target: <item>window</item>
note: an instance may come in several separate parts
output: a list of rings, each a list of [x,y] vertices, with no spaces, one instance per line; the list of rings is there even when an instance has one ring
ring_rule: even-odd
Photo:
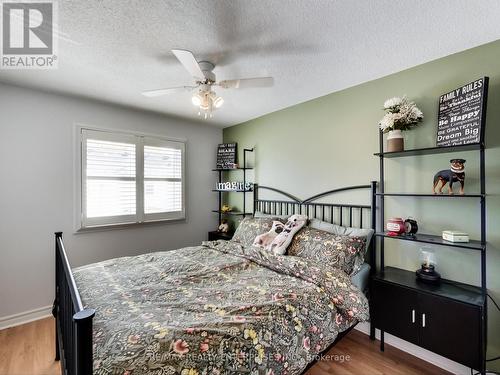
[[[184,186],[184,162],[185,144],[181,142],[143,136],[85,129],[81,129],[81,214],[80,227],[84,228],[116,224],[137,223],[162,220],[173,220],[185,218]]]

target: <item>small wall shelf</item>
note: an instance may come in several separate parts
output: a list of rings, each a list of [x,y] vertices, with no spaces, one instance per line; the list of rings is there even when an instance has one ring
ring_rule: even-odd
[[[254,190],[231,190],[217,189],[213,189],[212,192],[234,192],[245,193],[249,193],[253,191]]]
[[[456,152],[462,152],[467,151],[480,150],[482,144],[478,143],[469,144],[456,146],[444,147],[434,147],[414,149],[407,150],[403,151],[393,152],[381,152],[373,154],[376,156],[380,156],[386,158],[391,158],[413,156],[436,154]]]
[[[481,241],[473,240],[465,243],[445,241],[441,236],[427,234],[423,234],[419,233],[414,236],[390,236],[384,232],[378,232],[374,234],[379,237],[390,238],[421,243],[426,243],[436,245],[447,246],[452,247],[483,251],[486,247],[486,244],[482,244]]]
[[[224,172],[228,171],[245,170],[251,170],[254,168],[244,167],[237,167],[239,168],[234,168],[218,169],[212,169],[212,171],[219,171]]]
[[[436,194],[416,193],[376,193],[377,196],[382,196],[405,197],[416,197],[439,198],[457,198],[455,199],[464,198],[478,198],[485,197],[485,194],[462,194],[464,195],[456,194]]]
[[[229,215],[240,216],[251,215],[251,213],[238,211],[228,211],[216,210],[212,210],[212,212],[217,213],[218,213],[221,215]]]

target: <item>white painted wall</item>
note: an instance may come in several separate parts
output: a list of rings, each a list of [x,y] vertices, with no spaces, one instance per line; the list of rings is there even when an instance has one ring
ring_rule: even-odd
[[[210,211],[216,206],[215,197],[211,191],[216,176],[211,170],[215,165],[215,151],[222,138],[221,129],[212,126],[106,104],[0,84],[0,321],[8,316],[50,305],[53,299],[54,279],[54,243],[53,232],[62,230],[71,264],[77,266],[116,257],[199,244],[216,225],[218,219]],[[183,222],[161,224],[78,234],[73,234],[74,200],[73,134],[75,122],[101,127],[187,139],[186,167],[187,199],[187,220]]]

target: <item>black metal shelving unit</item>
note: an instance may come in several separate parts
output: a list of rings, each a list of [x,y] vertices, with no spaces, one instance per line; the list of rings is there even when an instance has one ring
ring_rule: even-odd
[[[247,193],[250,193],[254,190],[232,190],[212,189],[212,191],[218,193],[218,209],[211,211],[218,214],[218,221],[220,226],[223,216],[227,215],[232,216],[241,216],[245,217],[253,214],[246,212],[246,197]],[[239,193],[243,194],[243,211],[231,211],[225,212],[221,210],[222,204],[222,193]],[[247,176],[246,174],[248,170],[252,170],[253,168],[247,166],[247,153],[253,152],[255,150],[253,149],[243,149],[243,165],[242,167],[226,169],[213,169],[214,172],[218,172],[218,181],[219,183],[223,182],[223,173],[231,171],[238,171],[238,170],[243,172],[243,183],[245,187],[247,180]]]
[[[407,280],[412,278],[410,272],[389,267],[391,271],[386,276],[384,260],[384,239],[408,241],[450,247],[460,250],[480,252],[481,274],[480,287],[458,283],[453,281],[444,280],[439,287],[427,288],[426,293],[447,294],[445,289],[449,287],[450,283],[458,285],[459,284],[470,289],[469,293],[476,296],[476,301],[480,301],[482,314],[481,319],[482,340],[481,357],[482,366],[481,373],[485,375],[486,369],[487,316],[486,254],[487,247],[486,234],[486,198],[485,175],[485,148],[484,141],[478,143],[446,147],[435,147],[414,149],[397,152],[383,152],[384,143],[383,134],[380,130],[379,135],[379,144],[380,152],[373,155],[379,157],[380,176],[379,192],[375,194],[379,199],[379,209],[381,231],[374,234],[379,239],[380,269],[372,276],[377,280],[385,280],[390,277],[390,282],[405,286],[403,282],[392,277],[393,271],[404,273]],[[454,243],[443,240],[440,236],[428,234],[418,234],[413,237],[403,235],[394,237],[388,236],[384,231],[383,226],[385,222],[384,211],[384,205],[386,197],[410,197],[416,199],[449,199],[457,202],[463,199],[478,199],[480,214],[480,239],[471,241],[467,243]],[[384,175],[384,162],[386,158],[397,158],[448,153],[467,152],[475,151],[479,153],[480,192],[476,194],[455,195],[390,192],[385,192]],[[385,332],[381,331],[381,349],[383,350]],[[370,335],[374,336],[374,326]],[[454,299],[453,296],[448,295],[448,298]]]

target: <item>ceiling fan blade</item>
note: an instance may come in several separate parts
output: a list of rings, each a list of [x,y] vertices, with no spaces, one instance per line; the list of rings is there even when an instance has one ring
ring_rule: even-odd
[[[200,80],[204,80],[205,76],[193,54],[190,51],[177,49],[172,50],[173,53],[189,73],[195,78]]]
[[[178,92],[189,91],[190,91],[198,86],[179,86],[181,87],[176,87],[160,89],[143,91],[141,95],[148,97],[156,97]]]
[[[218,85],[222,87],[227,89],[234,88],[238,89],[245,88],[272,87],[274,83],[273,77],[262,77],[258,78],[239,79],[229,80],[225,80],[218,83]]]

